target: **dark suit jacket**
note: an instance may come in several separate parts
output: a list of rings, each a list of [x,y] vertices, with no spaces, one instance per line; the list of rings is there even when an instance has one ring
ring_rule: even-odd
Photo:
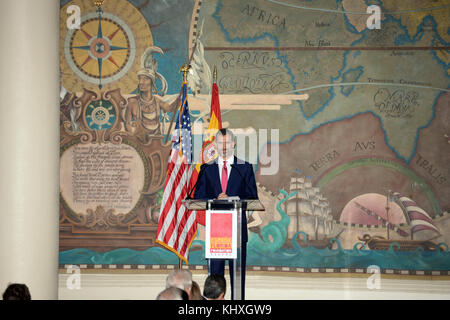
[[[229,176],[226,193],[229,196],[239,196],[240,199],[256,199],[258,198],[255,178],[252,165],[239,159],[234,156],[234,163]],[[205,200],[212,199],[216,199],[222,191],[218,165],[216,161],[214,161],[202,165],[200,171],[194,196],[195,199],[201,199]],[[247,233],[247,222],[245,214],[243,217],[242,230],[242,239],[246,242],[248,238]]]

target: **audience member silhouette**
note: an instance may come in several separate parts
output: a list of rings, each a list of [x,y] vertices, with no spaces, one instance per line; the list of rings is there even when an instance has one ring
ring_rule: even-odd
[[[175,287],[185,291],[189,296],[189,299],[191,299],[192,281],[192,274],[189,270],[178,269],[173,271],[167,276],[166,281],[166,288]]]
[[[191,296],[191,300],[202,300],[202,295],[200,287],[197,282],[193,281],[192,283]]]
[[[185,301],[189,300],[189,297],[187,293],[183,290],[176,287],[169,287],[160,292],[157,297],[156,300],[181,300]]]
[[[224,300],[225,295],[226,291],[226,281],[224,277],[224,276],[217,274],[212,274],[206,278],[204,286],[203,297],[208,300]]]
[[[6,289],[3,294],[3,300],[31,300],[31,295],[27,286],[24,284],[12,283],[14,284],[9,284],[9,285]]]

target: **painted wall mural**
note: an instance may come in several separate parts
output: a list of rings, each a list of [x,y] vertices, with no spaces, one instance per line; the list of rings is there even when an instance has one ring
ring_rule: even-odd
[[[445,1],[341,0],[334,1],[210,0],[125,0],[117,1],[61,0],[60,19],[61,114],[60,165],[60,264],[153,269],[178,265],[178,256],[154,243],[175,115],[179,101],[181,83],[180,66],[188,60],[197,72],[190,80],[189,104],[195,143],[201,146],[202,132],[208,125],[213,66],[217,67],[223,126],[233,130],[247,144],[237,152],[254,165],[259,195],[267,211],[251,213],[247,265],[252,270],[302,272],[365,272],[369,266],[378,266],[384,273],[449,275],[450,269],[450,165],[449,21],[450,7]],[[205,269],[204,228],[200,226],[191,248],[189,265]],[[367,9],[372,4],[381,10],[378,28],[369,26]],[[69,24],[78,13],[79,25]]]

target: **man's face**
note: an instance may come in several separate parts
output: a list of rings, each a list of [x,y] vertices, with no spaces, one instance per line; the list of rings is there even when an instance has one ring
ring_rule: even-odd
[[[218,134],[215,143],[216,143],[216,147],[219,154],[222,158],[226,159],[233,155],[234,150],[235,142],[232,140],[231,135],[226,135],[224,136],[220,134]]]
[[[150,91],[151,89],[152,80],[148,77],[140,75],[138,78],[139,84],[139,90],[142,92],[146,91]]]

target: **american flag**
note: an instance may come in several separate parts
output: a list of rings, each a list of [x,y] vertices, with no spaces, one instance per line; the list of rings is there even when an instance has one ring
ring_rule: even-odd
[[[196,212],[188,210],[181,201],[185,199],[198,176],[195,170],[195,166],[192,162],[192,147],[190,118],[187,99],[187,83],[184,82],[182,88],[183,95],[172,140],[172,148],[167,171],[156,238],[156,242],[173,252],[187,264],[190,245],[195,236],[197,231],[196,216]]]

